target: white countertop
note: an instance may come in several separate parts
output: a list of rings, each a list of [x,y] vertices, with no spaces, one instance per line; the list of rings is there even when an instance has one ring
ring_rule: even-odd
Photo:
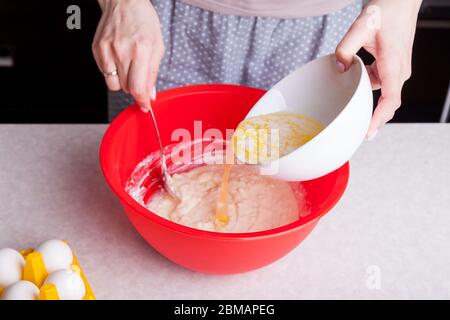
[[[106,125],[0,125],[0,247],[27,248],[49,238],[67,239],[72,246],[98,299],[116,298],[121,299],[299,299],[438,298],[450,299],[450,124],[396,124],[386,126],[372,142],[365,142],[351,161],[351,175],[348,189],[336,207],[324,217],[309,237],[295,250],[286,257],[265,268],[245,274],[229,276],[213,276],[191,272],[175,265],[158,254],[141,238],[128,221],[119,203],[103,179],[98,160],[98,148]]]

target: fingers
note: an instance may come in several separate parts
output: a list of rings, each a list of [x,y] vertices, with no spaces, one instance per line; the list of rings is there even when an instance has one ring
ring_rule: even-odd
[[[115,71],[120,72],[117,68],[113,54],[109,44],[107,42],[100,40],[98,43],[93,45],[93,54],[100,71],[104,74],[107,73],[111,73]],[[121,89],[120,79],[118,75],[105,75],[105,81],[109,89],[113,91],[117,91]]]
[[[381,95],[374,113],[372,119],[368,132],[368,138],[372,135],[387,122],[393,118],[395,111],[401,106],[401,92],[404,81],[401,71],[400,62],[396,63],[392,60],[395,56],[394,53],[389,53],[385,52],[384,56],[378,58],[377,67],[380,83],[381,81]],[[390,57],[391,61],[388,61],[387,57]]]
[[[117,75],[105,75],[105,80],[107,85],[110,90],[116,91],[121,89],[130,93],[144,112],[148,111],[150,107],[150,100],[152,97],[152,90],[156,83],[159,66],[164,53],[164,47],[161,40],[153,44],[148,41],[142,41],[139,43],[130,43],[117,41],[111,42],[103,40],[99,40],[97,44],[93,46],[93,52],[98,66],[102,73],[110,73],[117,69]]]
[[[162,41],[151,45],[151,47],[145,46],[141,47],[135,58],[132,62],[130,67],[128,81],[128,86],[131,93],[143,112],[148,112],[150,108],[150,101],[155,99],[156,94],[155,87],[159,66],[164,53],[164,47],[163,47]]]
[[[118,77],[120,84],[122,90],[128,93],[129,92],[128,79],[128,74],[131,62],[131,54],[130,45],[125,41],[121,40],[117,40],[111,43],[110,47],[112,51],[116,62],[116,66],[118,73]]]
[[[162,42],[163,41],[158,41],[154,46],[153,48],[149,66],[148,82],[149,88],[153,91],[155,91],[156,82],[160,63],[163,57],[164,53],[164,46]],[[154,95],[153,92],[152,91],[151,97],[152,101],[153,100],[155,99],[156,91]]]
[[[337,66],[339,70],[347,70],[353,62],[353,57],[363,46],[377,61],[367,68],[373,90],[381,88],[381,96],[375,109],[367,135],[369,139],[374,136],[380,127],[393,118],[395,112],[401,104],[401,91],[404,83],[411,74],[411,54],[418,9],[420,1],[410,3],[404,2],[373,0],[362,12],[337,47],[336,52]]]
[[[132,61],[130,65],[128,76],[128,85],[129,91],[143,112],[148,112],[150,108],[150,104],[151,88],[148,81],[149,77],[150,62],[149,55],[146,50],[140,50],[138,49],[135,57]]]
[[[371,83],[372,89],[373,90],[379,90],[381,87],[381,82],[379,78],[376,61],[371,65],[366,65],[366,69]]]
[[[109,1],[102,6],[102,16],[95,35],[92,47],[95,59],[100,70],[105,76],[105,80],[110,90],[123,90],[132,94],[137,103],[144,110],[148,110],[150,106],[151,89],[155,85],[159,64],[164,50],[158,15],[149,1]]]

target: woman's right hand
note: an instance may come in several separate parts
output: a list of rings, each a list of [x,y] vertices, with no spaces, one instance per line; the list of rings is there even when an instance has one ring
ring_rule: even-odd
[[[93,55],[100,70],[105,76],[106,84],[110,90],[116,91],[121,89],[126,92],[131,94],[144,112],[150,111],[150,99],[154,99],[154,91],[159,65],[164,53],[164,48],[159,19],[155,10],[149,0],[98,0],[103,12],[92,45]]]

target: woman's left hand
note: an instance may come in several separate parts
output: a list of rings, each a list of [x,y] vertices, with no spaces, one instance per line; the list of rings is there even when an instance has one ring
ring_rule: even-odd
[[[366,67],[374,90],[381,89],[381,96],[375,109],[367,135],[368,140],[372,139],[383,125],[393,118],[395,111],[401,106],[401,92],[404,82],[411,76],[411,66],[412,50],[418,13],[422,0],[371,0],[353,24],[336,49],[337,67],[342,72],[348,69],[352,63],[354,56],[362,47],[375,57],[375,63]]]

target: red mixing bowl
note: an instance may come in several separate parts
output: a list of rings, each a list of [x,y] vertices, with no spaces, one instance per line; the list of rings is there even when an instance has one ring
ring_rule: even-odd
[[[306,201],[310,214],[289,225],[265,231],[249,233],[222,233],[199,230],[174,223],[151,212],[134,200],[124,189],[126,182],[136,165],[151,153],[158,150],[158,144],[148,114],[143,114],[135,104],[126,109],[111,123],[104,136],[100,149],[100,162],[105,177],[110,186],[120,200],[130,221],[147,242],[164,256],[176,263],[189,269],[201,272],[216,274],[226,274],[241,273],[259,268],[278,260],[300,244],[316,225],[321,217],[333,207],[344,193],[349,177],[349,163],[323,177],[301,183],[306,193]],[[171,134],[174,129],[185,128],[193,133],[193,122],[201,119],[204,131],[210,128],[218,128],[225,134],[226,129],[234,129],[264,92],[258,89],[240,86],[239,85],[195,85],[159,92],[154,110],[160,129],[164,145],[171,144]]]

